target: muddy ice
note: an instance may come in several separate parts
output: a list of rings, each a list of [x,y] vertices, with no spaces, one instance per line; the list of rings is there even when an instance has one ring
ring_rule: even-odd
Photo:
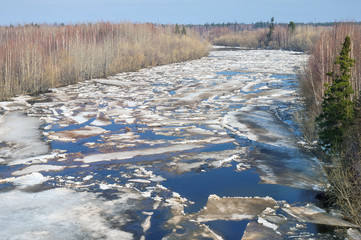
[[[136,72],[124,73],[105,79],[94,79],[74,85],[55,89],[36,97],[22,96],[0,104],[0,189],[1,223],[3,227],[0,233],[1,239],[99,239],[239,239],[251,239],[336,238],[332,227],[322,232],[320,226],[353,227],[350,223],[338,219],[316,206],[315,197],[325,184],[317,160],[297,143],[302,140],[292,115],[301,107],[297,89],[296,71],[306,63],[308,56],[294,52],[259,50],[240,51],[212,51],[209,56],[198,60],[145,69]]]

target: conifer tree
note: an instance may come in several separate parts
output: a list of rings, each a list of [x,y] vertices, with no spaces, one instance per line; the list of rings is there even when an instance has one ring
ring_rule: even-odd
[[[354,93],[350,83],[351,69],[355,62],[355,59],[350,58],[351,44],[350,37],[346,36],[345,40],[342,46],[342,49],[339,56],[335,59],[334,65],[339,65],[339,74],[332,72],[327,73],[328,76],[332,77],[332,83],[325,92],[322,104],[322,111],[316,120],[319,127],[319,137],[321,141],[321,145],[327,148],[335,149],[335,148],[339,147],[343,140],[345,131],[351,126],[354,119],[354,114],[355,110],[353,101],[351,99],[351,95]]]
[[[180,28],[178,24],[176,24],[175,29],[175,34],[180,34]]]
[[[292,33],[294,33],[295,29],[296,31],[296,26],[294,22],[292,21],[290,21],[288,25],[288,28],[287,29]]]
[[[183,26],[181,33],[182,35],[186,35],[186,28]]]
[[[269,31],[266,36],[267,38],[267,46],[269,43],[272,39],[273,32],[275,27],[274,21],[274,17],[272,17],[271,20],[271,22],[269,26]]]

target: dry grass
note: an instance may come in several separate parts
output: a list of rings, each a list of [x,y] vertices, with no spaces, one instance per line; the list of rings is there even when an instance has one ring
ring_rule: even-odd
[[[208,42],[200,41],[198,37],[191,33],[186,36],[180,36],[173,33],[173,26],[156,26],[152,24],[138,24],[124,23],[114,24],[104,22],[93,24],[82,24],[61,26],[45,25],[31,25],[12,27],[0,27],[0,99],[7,99],[15,95],[36,93],[45,91],[49,88],[73,83],[87,79],[112,75],[124,71],[133,71],[146,67],[200,58],[208,53]]]

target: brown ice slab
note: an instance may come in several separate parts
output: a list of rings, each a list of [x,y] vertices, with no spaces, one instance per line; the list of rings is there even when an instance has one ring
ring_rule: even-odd
[[[243,235],[242,240],[267,240],[272,239],[274,240],[283,239],[281,235],[277,234],[273,229],[269,228],[257,223],[258,222],[249,222]]]
[[[206,206],[202,210],[195,214],[195,218],[200,222],[205,222],[217,220],[234,220],[253,219],[263,212],[268,207],[272,208],[278,205],[276,201],[272,198],[268,197],[263,198],[257,197],[225,197],[221,198],[216,195],[210,195],[207,202]]]
[[[52,133],[51,133],[47,136],[51,139],[65,142],[76,141],[77,139],[86,138],[103,134],[107,132],[105,129],[99,127],[91,126],[85,126],[85,127],[78,129],[71,130]]]
[[[301,207],[294,207],[282,208],[282,210],[299,220],[299,221],[304,222],[318,224],[319,224],[342,227],[357,227],[356,225],[335,217],[331,215],[324,211],[324,210],[312,205],[307,205],[309,206]]]

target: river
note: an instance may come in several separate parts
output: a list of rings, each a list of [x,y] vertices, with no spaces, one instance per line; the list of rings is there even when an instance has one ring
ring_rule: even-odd
[[[0,208],[1,239],[338,239],[336,227],[351,227],[352,225],[333,216],[320,208],[317,198],[326,184],[318,161],[302,144],[302,137],[294,118],[295,113],[302,107],[296,74],[307,62],[308,55],[296,52],[273,50],[230,50],[215,47],[209,56],[197,60],[144,69],[137,72],[122,73],[103,79],[93,79],[73,85],[54,89],[38,96],[19,96],[8,102],[0,102]]]

